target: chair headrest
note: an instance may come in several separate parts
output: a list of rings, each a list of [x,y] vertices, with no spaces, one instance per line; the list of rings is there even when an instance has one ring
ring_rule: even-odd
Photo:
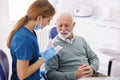
[[[8,80],[9,74],[9,63],[8,58],[4,51],[3,52],[0,48],[0,63],[1,69],[5,75],[4,74],[6,80],[7,78]],[[0,79],[0,80],[4,80],[2,79]],[[1,71],[0,70],[0,72],[1,72]]]
[[[0,80],[5,80],[5,75],[2,68],[1,63],[0,65]]]

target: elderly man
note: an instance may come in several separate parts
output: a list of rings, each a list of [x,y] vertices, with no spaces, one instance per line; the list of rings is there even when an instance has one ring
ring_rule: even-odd
[[[79,36],[74,35],[73,32],[72,32],[75,25],[74,19],[73,18],[71,14],[67,13],[61,13],[58,17],[56,21],[56,23],[58,34],[55,38],[54,41],[54,45],[61,45],[63,47],[59,53],[54,57],[48,61],[45,65],[46,71],[46,76],[48,80],[75,80],[82,77],[90,77],[96,74],[97,69],[98,71],[99,65],[99,61],[97,56],[91,49],[87,43],[85,39]]]

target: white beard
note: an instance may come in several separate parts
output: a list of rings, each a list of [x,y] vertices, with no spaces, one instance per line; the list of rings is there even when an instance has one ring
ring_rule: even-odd
[[[61,36],[65,38],[67,38],[73,33],[71,32],[67,32],[67,34],[62,34]]]

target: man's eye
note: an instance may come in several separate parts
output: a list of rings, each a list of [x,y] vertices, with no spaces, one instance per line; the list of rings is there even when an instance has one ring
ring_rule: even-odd
[[[66,25],[64,26],[69,27],[71,25]]]
[[[58,27],[62,27],[62,25],[58,25]]]

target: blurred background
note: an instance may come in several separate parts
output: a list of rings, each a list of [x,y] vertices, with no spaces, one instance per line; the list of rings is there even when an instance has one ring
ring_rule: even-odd
[[[115,58],[113,65],[116,67],[112,68],[112,75],[115,76],[115,75],[120,76],[120,75],[117,74],[118,69],[119,71],[120,64],[119,62],[120,58],[120,0],[49,0],[51,4],[55,7],[57,13],[56,14],[52,20],[50,25],[49,25],[43,30],[37,31],[37,35],[38,37],[39,43],[41,43],[40,47],[41,51],[45,49],[47,44],[49,40],[48,36],[49,32],[50,29],[56,25],[54,25],[56,18],[57,14],[58,14],[63,11],[70,12],[74,17],[74,19],[76,23],[74,30],[74,34],[84,37],[98,56],[100,60],[100,67],[99,72],[100,72],[107,75],[108,69],[108,63],[110,59]],[[6,46],[6,41],[9,34],[12,28],[18,19],[26,15],[26,12],[28,8],[30,5],[34,0],[0,0],[0,49],[4,50],[6,52],[9,59],[10,67],[10,72],[11,70],[11,57],[9,51],[9,50]],[[41,37],[42,39],[39,38]]]

